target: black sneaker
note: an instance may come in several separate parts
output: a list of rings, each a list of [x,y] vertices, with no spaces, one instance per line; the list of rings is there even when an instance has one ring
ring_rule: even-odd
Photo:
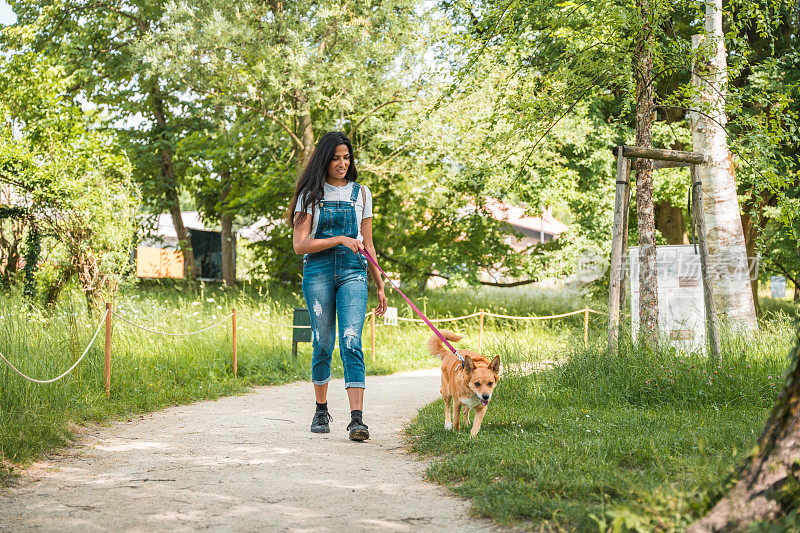
[[[311,431],[315,433],[330,433],[329,421],[333,419],[327,410],[316,410],[311,424]]]
[[[366,426],[360,418],[353,418],[347,428],[349,431],[349,436],[350,440],[359,441],[363,441],[369,438],[368,426]]]

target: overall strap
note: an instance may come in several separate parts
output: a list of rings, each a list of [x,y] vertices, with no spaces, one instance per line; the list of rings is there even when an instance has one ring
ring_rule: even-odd
[[[365,187],[361,187],[362,203],[362,220],[363,220],[365,212],[366,202],[366,196]]]
[[[358,183],[357,182],[353,182],[353,187],[351,196],[350,201],[351,201],[353,205],[355,205],[358,195],[360,187]]]

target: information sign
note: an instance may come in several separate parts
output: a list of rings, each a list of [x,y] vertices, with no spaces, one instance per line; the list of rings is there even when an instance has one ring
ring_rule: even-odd
[[[771,276],[770,281],[770,285],[772,298],[778,298],[782,299],[786,297],[786,278],[783,276]]]
[[[659,329],[663,338],[667,339],[670,344],[681,351],[706,353],[706,338],[705,313],[700,256],[693,245],[669,245],[657,247],[657,272],[659,319]],[[631,247],[629,253],[629,269],[632,335],[635,342],[639,327],[639,247]]]
[[[397,311],[398,311],[396,307],[387,307],[386,312],[384,315],[384,325],[388,325],[397,326],[397,315],[398,317]]]

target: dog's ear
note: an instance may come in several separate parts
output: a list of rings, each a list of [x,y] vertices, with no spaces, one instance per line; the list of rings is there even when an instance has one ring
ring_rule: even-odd
[[[495,356],[493,360],[491,362],[489,366],[490,370],[496,375],[500,374],[499,373],[500,367],[500,360],[499,356]]]
[[[467,374],[472,374],[475,369],[475,366],[472,360],[469,356],[469,355],[464,354],[463,357],[464,357],[463,366],[464,369]]]

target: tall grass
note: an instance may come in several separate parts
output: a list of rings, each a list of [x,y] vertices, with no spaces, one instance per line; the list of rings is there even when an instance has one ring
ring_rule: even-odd
[[[689,405],[752,406],[769,407],[783,386],[783,376],[788,364],[787,355],[792,345],[792,322],[785,317],[762,323],[760,335],[754,339],[727,335],[723,336],[722,353],[719,359],[698,353],[679,353],[665,347],[666,341],[662,340],[662,348],[654,349],[633,344],[628,339],[621,341],[618,353],[609,355],[605,350],[576,350],[564,365],[542,379],[581,390],[585,401],[594,404],[625,404],[633,406],[652,406],[662,404]]]

